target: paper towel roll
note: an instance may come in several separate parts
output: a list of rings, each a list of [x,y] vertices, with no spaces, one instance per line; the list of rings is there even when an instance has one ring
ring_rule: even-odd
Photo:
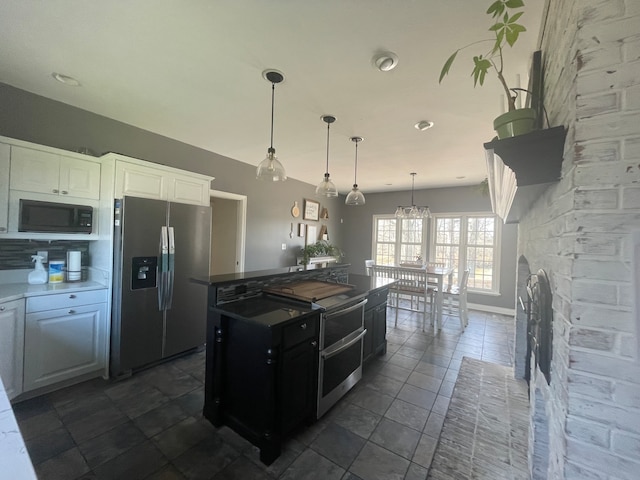
[[[81,262],[81,251],[67,251],[67,281],[77,281],[81,280],[81,269],[82,271]]]

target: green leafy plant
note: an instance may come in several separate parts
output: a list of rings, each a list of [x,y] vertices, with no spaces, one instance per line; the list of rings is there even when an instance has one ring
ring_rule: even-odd
[[[301,249],[302,260],[301,264],[305,265],[309,263],[310,258],[315,257],[329,256],[332,257],[341,257],[344,255],[340,248],[323,240],[306,246]]]
[[[483,85],[486,77],[490,69],[494,69],[500,82],[506,93],[509,111],[516,110],[515,98],[503,75],[504,62],[503,55],[503,50],[508,44],[511,48],[518,40],[520,33],[526,31],[525,27],[517,22],[525,12],[521,11],[514,12],[514,10],[524,7],[524,0],[495,0],[489,7],[486,13],[491,16],[494,22],[488,30],[493,33],[495,38],[484,39],[469,44],[456,50],[446,61],[441,71],[439,79],[439,84],[448,73],[459,52],[466,48],[486,42],[494,42],[492,47],[488,52],[473,57],[474,66],[472,72],[472,76],[474,80],[474,87],[478,84]]]

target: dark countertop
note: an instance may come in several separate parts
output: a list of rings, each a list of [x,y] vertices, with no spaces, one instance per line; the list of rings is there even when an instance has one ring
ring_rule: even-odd
[[[229,303],[216,307],[216,310],[224,312],[225,315],[262,324],[270,327],[274,325],[294,319],[298,319],[306,315],[315,313],[317,311],[310,306],[306,306],[300,302],[292,302],[282,298],[274,298],[266,295]]]
[[[269,294],[264,294],[255,297],[219,305],[214,308],[229,316],[243,319],[270,326],[311,314],[319,308],[325,308],[330,307],[334,298],[330,297],[322,300],[315,304],[306,304],[301,301],[295,301]],[[349,274],[347,283],[355,287],[351,292],[335,296],[336,303],[350,298],[361,297],[386,287],[396,281],[392,279],[355,274]]]
[[[202,278],[193,278],[192,281],[196,283],[219,286],[222,285],[236,283],[243,280],[257,280],[281,276],[285,276],[290,274],[322,269],[328,270],[347,267],[351,264],[332,263],[322,267],[321,264],[303,265],[264,270],[214,275]]]

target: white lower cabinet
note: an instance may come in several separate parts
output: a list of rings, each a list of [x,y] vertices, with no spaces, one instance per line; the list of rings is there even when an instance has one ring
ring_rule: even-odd
[[[0,374],[7,395],[10,400],[20,394],[23,389],[23,358],[24,336],[25,314],[25,304],[24,299],[21,299],[0,303]]]
[[[106,289],[81,292],[38,296],[26,298],[26,319],[24,343],[24,380],[23,387],[25,392],[90,373],[98,373],[106,367],[107,347]]]

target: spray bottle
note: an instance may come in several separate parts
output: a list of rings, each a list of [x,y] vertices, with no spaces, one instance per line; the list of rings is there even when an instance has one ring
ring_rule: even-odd
[[[42,263],[43,257],[38,255],[31,255],[32,262],[35,262],[35,269],[29,273],[28,278],[28,284],[43,284],[47,283],[47,273]]]

